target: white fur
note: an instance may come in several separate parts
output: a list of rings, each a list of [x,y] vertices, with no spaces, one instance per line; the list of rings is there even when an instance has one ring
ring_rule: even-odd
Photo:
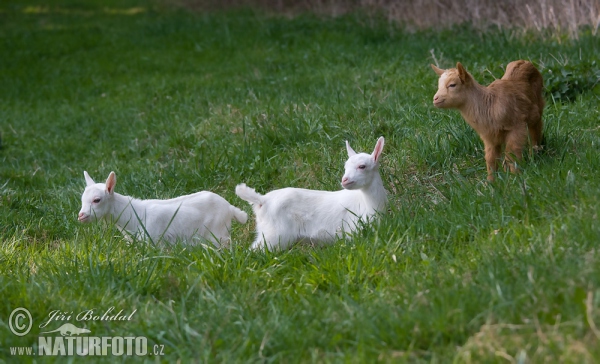
[[[87,184],[82,196],[82,207],[78,216],[79,222],[89,222],[103,219],[113,221],[126,236],[144,240],[149,236],[155,243],[162,239],[171,243],[179,240],[191,244],[201,239],[205,239],[218,246],[229,241],[232,218],[243,224],[247,221],[247,214],[241,210],[231,205],[223,198],[215,193],[204,191],[167,200],[141,200],[114,192],[116,177],[112,171],[105,183],[95,183],[84,170],[85,179]]]
[[[241,198],[251,203],[256,216],[257,234],[256,239],[252,245],[252,249],[260,249],[266,246],[270,249],[286,249],[294,243],[305,240],[314,243],[330,242],[339,237],[345,237],[356,229],[359,220],[367,222],[377,211],[384,212],[387,202],[386,193],[378,169],[378,163],[384,144],[384,138],[380,137],[372,154],[361,153],[357,154],[346,141],[349,158],[345,164],[345,172],[341,184],[344,189],[339,191],[325,191],[294,188],[286,188],[272,191],[263,196],[244,184],[239,184],[236,188],[236,194]]]

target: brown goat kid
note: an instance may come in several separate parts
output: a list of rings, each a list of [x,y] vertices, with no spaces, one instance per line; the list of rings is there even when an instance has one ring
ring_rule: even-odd
[[[486,87],[478,84],[459,62],[456,68],[444,70],[432,65],[432,69],[439,75],[438,90],[433,99],[434,106],[438,108],[457,108],[465,120],[479,135],[484,142],[486,162],[489,182],[494,180],[494,173],[498,168],[498,161],[501,155],[503,145],[505,145],[505,161],[513,173],[517,171],[515,160],[521,160],[523,150],[529,135],[533,149],[539,149],[542,137],[542,114],[545,102],[542,95],[543,77],[531,62],[518,60],[508,64],[504,76]]]

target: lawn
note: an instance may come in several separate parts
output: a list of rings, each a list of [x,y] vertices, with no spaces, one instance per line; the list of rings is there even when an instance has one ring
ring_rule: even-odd
[[[600,90],[598,85],[599,39],[583,28],[578,40],[503,30],[477,31],[467,27],[410,33],[379,20],[355,14],[333,19],[307,15],[286,17],[245,10],[191,13],[138,0],[122,1],[5,2],[0,5],[0,287],[0,361],[66,361],[77,357],[11,355],[10,347],[37,347],[39,334],[68,322],[92,331],[81,336],[148,338],[148,356],[94,356],[92,361],[237,362],[555,362],[590,363],[600,361]],[[287,186],[329,190],[339,190],[346,154],[345,139],[358,151],[371,152],[379,135],[387,138],[380,168],[391,205],[378,224],[363,227],[352,239],[323,247],[299,245],[285,252],[250,252],[255,220],[233,226],[231,247],[175,245],[163,248],[140,242],[129,244],[115,227],[104,224],[82,225],[77,220],[86,169],[97,182],[116,171],[117,192],[142,198],[167,198],[209,189],[251,214],[251,207],[234,194],[235,185],[243,182],[263,193]],[[495,182],[487,184],[482,142],[456,111],[435,109],[431,103],[438,83],[430,62],[447,69],[460,61],[481,84],[500,78],[508,61],[530,59],[543,73],[547,87],[543,151],[524,160],[521,174],[499,173]],[[34,326],[26,336],[13,335],[8,318],[18,306],[29,310]],[[81,312],[103,313],[113,307],[131,317],[128,321],[75,320]],[[56,309],[64,319],[40,327]]]

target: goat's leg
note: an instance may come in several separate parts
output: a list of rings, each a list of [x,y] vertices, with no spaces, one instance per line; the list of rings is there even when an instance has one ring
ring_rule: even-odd
[[[263,232],[258,234],[255,240],[251,246],[251,250],[263,250],[267,247],[270,251],[279,250],[283,250],[288,248],[292,243],[287,236],[281,236],[273,232]]]
[[[507,133],[506,138],[505,161],[505,168],[507,163],[509,168],[512,173],[516,173],[517,171],[516,161],[520,161],[522,158],[522,152],[525,145],[527,141],[527,131],[526,124],[523,123],[522,125],[514,129]]]
[[[542,123],[541,117],[537,118],[528,125],[528,129],[532,148],[535,151],[539,150],[541,145],[542,137],[543,121]]]
[[[494,172],[496,172],[498,168],[498,160],[501,154],[501,144],[494,143],[490,141],[484,139],[485,157],[488,175],[487,178],[488,181],[494,181]]]

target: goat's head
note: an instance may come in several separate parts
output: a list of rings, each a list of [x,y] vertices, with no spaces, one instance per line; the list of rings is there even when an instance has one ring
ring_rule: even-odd
[[[384,138],[380,137],[377,142],[374,150],[372,154],[362,153],[356,153],[346,140],[346,146],[349,157],[345,164],[345,172],[341,183],[343,188],[350,190],[360,189],[366,186],[369,186],[377,174],[378,164],[384,145]]]
[[[465,90],[471,86],[473,80],[471,75],[467,72],[459,61],[456,68],[453,68],[444,70],[439,68],[432,64],[431,66],[435,73],[439,75],[438,85],[438,89],[433,98],[433,103],[436,108],[459,108],[464,105],[468,96]]]
[[[114,172],[110,173],[106,182],[107,183],[95,183],[85,170],[84,174],[86,182],[86,187],[82,195],[82,206],[78,216],[78,220],[85,223],[87,222],[96,221],[105,217],[110,211],[114,189],[116,182],[116,176]]]

